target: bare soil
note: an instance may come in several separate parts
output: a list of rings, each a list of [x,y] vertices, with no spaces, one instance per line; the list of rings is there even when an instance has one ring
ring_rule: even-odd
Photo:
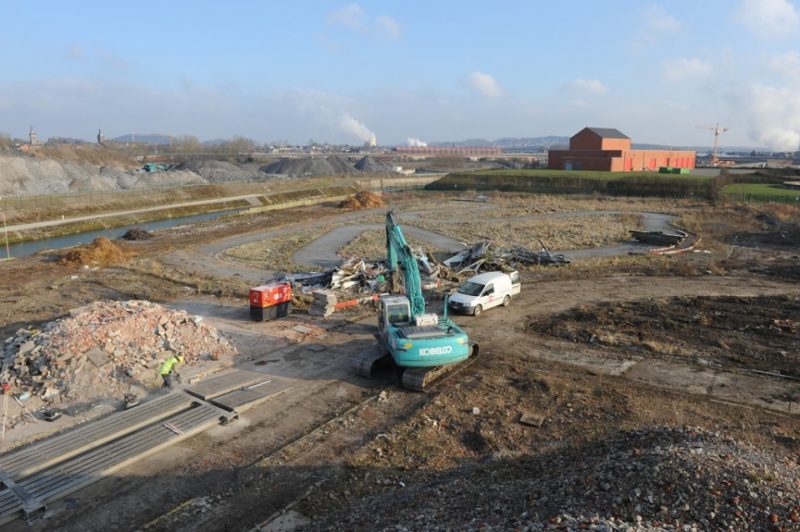
[[[368,311],[360,317],[335,316],[331,323],[297,315],[290,322],[249,323],[246,311],[247,280],[233,267],[215,259],[222,244],[243,241],[267,227],[293,234],[312,224],[337,224],[346,216],[334,204],[216,222],[158,233],[153,240],[119,245],[138,254],[123,265],[93,269],[59,264],[48,254],[0,264],[5,291],[0,297],[0,333],[52,319],[78,305],[98,299],[151,299],[200,314],[232,337],[246,364],[295,379],[296,388],[249,411],[239,422],[185,441],[53,505],[53,516],[32,529],[93,530],[244,530],[270,521],[287,510],[308,528],[328,530],[571,529],[603,525],[608,529],[673,530],[688,525],[705,530],[800,530],[799,484],[800,422],[796,411],[798,382],[749,372],[762,369],[796,376],[799,304],[797,253],[791,248],[771,246],[757,238],[748,246],[732,246],[728,238],[745,232],[763,235],[775,230],[756,219],[759,214],[777,215],[766,206],[744,211],[734,207],[668,202],[590,198],[573,203],[578,211],[589,205],[680,213],[703,240],[702,252],[672,257],[618,257],[585,261],[557,269],[536,267],[523,271],[523,293],[507,308],[491,309],[478,318],[460,316],[455,318],[481,346],[481,357],[426,396],[402,390],[389,372],[370,382],[347,371],[348,356],[372,343],[374,317]],[[389,202],[410,211],[433,206],[443,197],[403,195]],[[295,338],[296,318],[327,330],[311,338]],[[181,265],[174,255],[205,256],[208,269]],[[545,197],[514,195],[508,202],[545,203]],[[551,200],[568,211],[569,199]],[[364,211],[359,220],[381,214]]]
[[[800,377],[800,300],[795,296],[770,296],[766,297],[685,297],[579,306],[566,312],[531,321],[527,326],[529,331],[561,338],[574,342],[607,346],[634,352],[643,356],[662,357],[679,357],[689,363],[758,370]]]

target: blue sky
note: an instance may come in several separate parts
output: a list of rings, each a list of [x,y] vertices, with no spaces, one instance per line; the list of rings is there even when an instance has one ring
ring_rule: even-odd
[[[401,2],[206,2],[202,1],[74,2],[0,0],[0,132],[22,137],[32,123],[42,137],[67,136],[91,139],[99,126],[110,137],[132,132],[194,135],[203,140],[243,135],[261,142],[285,139],[298,144],[310,140],[358,144],[375,134],[380,144],[406,144],[408,140],[437,141],[514,136],[571,135],[585,125],[619,128],[637,141],[674,144],[711,144],[711,132],[695,127],[719,122],[730,128],[722,143],[796,150],[800,141],[800,7],[792,0],[631,1],[423,2],[408,0]]]

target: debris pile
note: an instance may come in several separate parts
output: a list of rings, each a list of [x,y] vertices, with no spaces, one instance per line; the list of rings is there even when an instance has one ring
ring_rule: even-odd
[[[158,385],[157,367],[173,353],[184,355],[186,364],[192,365],[204,360],[215,360],[237,354],[237,349],[213,327],[202,322],[202,318],[190,315],[183,311],[172,310],[147,301],[132,300],[123,302],[101,301],[70,311],[70,316],[50,322],[40,330],[20,329],[17,334],[5,341],[0,368],[0,381],[9,383],[15,393],[37,398],[52,404],[76,400],[84,401],[97,398],[120,397],[133,385],[148,387]]]
[[[484,271],[508,271],[515,268],[517,264],[536,265],[559,265],[571,263],[571,259],[562,254],[552,254],[540,240],[541,251],[534,251],[521,246],[516,246],[512,248],[492,248],[491,241],[481,241],[442,262],[445,266],[451,269],[458,275],[472,272],[477,273]]]
[[[688,237],[688,233],[682,231],[678,231],[674,234],[669,234],[662,231],[643,231],[631,230],[630,233],[632,237],[640,242],[650,244],[665,246],[675,246],[679,244]]]
[[[63,254],[59,260],[60,264],[69,265],[105,266],[124,263],[132,254],[107,238],[102,236],[96,238],[89,244],[72,249]]]
[[[121,237],[123,240],[134,241],[148,240],[154,238],[155,235],[151,232],[138,228],[131,228],[124,233]]]
[[[468,276],[487,271],[512,271],[522,264],[566,264],[572,262],[562,254],[552,254],[540,243],[542,247],[538,252],[522,247],[492,249],[490,241],[483,241],[465,249],[447,260],[440,262],[432,255],[418,249],[411,249],[418,263],[423,289],[428,290],[440,287],[443,281],[459,283]],[[353,256],[337,267],[322,272],[296,273],[287,277],[300,292],[308,293],[314,290],[315,298],[318,293],[334,293],[332,291],[367,294],[383,293],[391,290],[388,285],[389,269],[385,261],[368,262]],[[333,312],[336,302],[324,301],[320,295],[312,305],[311,314],[326,316]]]
[[[361,191],[339,203],[339,208],[346,209],[365,209],[385,207],[386,205],[382,198],[377,194],[367,191]]]

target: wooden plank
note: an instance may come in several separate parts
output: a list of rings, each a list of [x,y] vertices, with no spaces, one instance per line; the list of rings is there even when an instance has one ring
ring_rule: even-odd
[[[167,395],[139,405],[131,409],[112,414],[102,419],[91,421],[50,438],[0,456],[0,469],[5,470],[12,479],[20,479],[116,438],[135,431],[146,425],[189,408],[194,400],[187,395],[179,392]]]
[[[187,393],[206,401],[232,391],[250,386],[259,382],[270,380],[270,376],[262,373],[242,370],[235,370],[200,382],[184,389]]]

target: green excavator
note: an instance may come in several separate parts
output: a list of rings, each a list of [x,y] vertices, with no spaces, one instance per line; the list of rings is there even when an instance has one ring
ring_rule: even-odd
[[[392,294],[381,296],[379,300],[377,345],[358,354],[353,361],[353,370],[361,376],[372,377],[376,370],[387,363],[392,363],[400,374],[403,386],[413,390],[422,391],[438,380],[457,364],[478,353],[478,345],[470,342],[466,333],[456,324],[448,318],[446,300],[442,316],[426,312],[425,300],[422,293],[419,265],[391,211],[386,214],[386,242]],[[399,279],[402,278],[402,293],[399,293]]]

